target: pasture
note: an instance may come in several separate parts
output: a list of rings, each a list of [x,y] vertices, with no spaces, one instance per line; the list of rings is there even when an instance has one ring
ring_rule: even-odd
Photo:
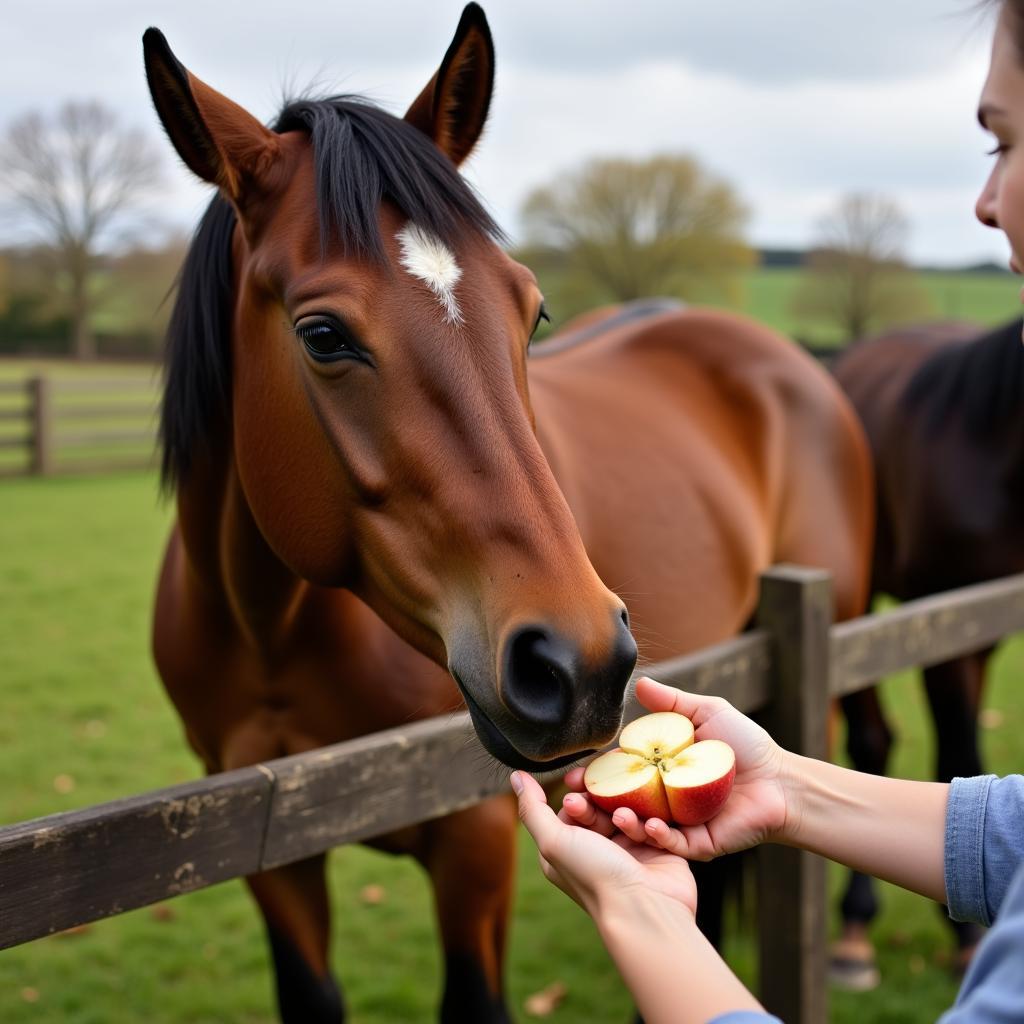
[[[930,311],[929,319],[974,321],[986,325],[994,325],[1020,315],[1019,284],[1007,273],[982,273],[931,270],[919,272],[916,276],[926,295]],[[799,319],[791,309],[792,298],[802,274],[799,269],[760,267],[744,275],[733,307],[789,336],[811,340],[816,344],[842,344],[842,336],[835,325]]]
[[[6,823],[193,778],[198,772],[148,658],[148,622],[153,579],[171,512],[157,498],[155,477],[143,474],[7,482],[0,489],[0,645],[6,654],[0,696],[5,713],[0,721],[0,821]],[[229,883],[153,909],[146,909],[0,954],[0,1019],[12,1022],[182,1022],[273,1022],[268,962],[256,912],[241,883]],[[353,847],[334,853],[331,872],[336,922],[333,958],[357,1024],[430,1020],[438,997],[439,967],[427,886],[416,865]],[[523,839],[508,974],[511,1004],[525,1021],[524,1000],[556,981],[566,985],[567,995],[550,1019],[569,1023],[628,1021],[629,1001],[585,917],[540,877],[531,843]],[[923,900],[888,889],[877,935],[885,984],[869,996],[833,996],[833,1021],[933,1021],[956,993],[944,963],[949,945],[937,911]],[[1024,704],[1017,684],[1024,670],[1024,642],[1010,641],[996,658],[986,717],[985,748],[991,769],[1003,772],[1020,769]],[[892,770],[907,776],[927,776],[931,746],[920,689],[899,678],[886,683],[885,698],[900,735]],[[730,957],[748,978],[752,946],[743,937],[731,944]]]
[[[843,335],[835,324],[799,318],[792,309],[793,300],[803,273],[800,269],[785,267],[758,267],[736,276],[728,290],[680,296],[691,303],[722,306],[745,314],[791,337],[797,337],[823,346],[843,344]],[[1020,315],[1019,286],[1008,273],[929,270],[918,272],[916,276],[927,298],[928,314],[913,319],[966,320],[992,326]],[[539,281],[548,298],[547,305],[553,319],[552,332],[577,309],[593,308],[609,300],[597,293],[583,294],[575,287],[566,288],[566,279],[561,269],[537,266]]]

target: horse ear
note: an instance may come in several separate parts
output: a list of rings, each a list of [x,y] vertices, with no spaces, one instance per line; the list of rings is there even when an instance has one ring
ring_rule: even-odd
[[[187,166],[201,178],[220,187],[230,199],[238,201],[246,181],[257,180],[278,153],[278,138],[244,109],[191,74],[175,57],[162,33],[150,27],[143,35],[144,54],[147,80],[157,113],[173,145]]]
[[[467,157],[481,135],[487,115],[493,90],[494,66],[493,43],[484,13],[477,3],[469,3],[464,10],[454,37],[437,72],[407,111],[405,119],[428,135],[457,166]]]

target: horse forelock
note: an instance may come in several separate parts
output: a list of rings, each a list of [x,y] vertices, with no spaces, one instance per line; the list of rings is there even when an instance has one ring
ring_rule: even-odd
[[[365,257],[382,264],[386,262],[386,248],[379,229],[379,209],[384,202],[392,203],[409,222],[438,239],[446,247],[454,250],[463,231],[479,232],[498,241],[505,241],[503,233],[451,161],[418,128],[354,95],[316,100],[304,99],[287,103],[273,127],[276,132],[303,130],[309,134],[313,148],[322,251],[334,242],[340,242],[344,253]]]
[[[404,268],[424,283],[442,303],[447,320],[457,323],[461,316],[453,290],[461,272],[453,254],[464,232],[476,232],[501,243],[506,238],[451,161],[419,129],[357,97],[343,96],[322,99],[303,99],[285,104],[273,128],[278,133],[302,130],[311,137],[321,253],[337,245],[344,254],[386,264],[388,251],[381,236],[379,214],[383,203],[393,204],[408,222],[399,239]],[[229,423],[231,366],[230,321],[232,286],[231,240],[236,218],[232,205],[218,195],[212,200],[196,230],[177,283],[177,293],[165,342],[164,383],[160,428],[162,484],[166,490],[178,485],[188,472],[197,447],[212,441]]]

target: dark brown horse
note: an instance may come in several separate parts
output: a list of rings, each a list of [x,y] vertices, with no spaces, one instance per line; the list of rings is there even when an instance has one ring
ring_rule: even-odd
[[[870,463],[856,418],[829,377],[787,341],[747,320],[721,313],[662,309],[601,314],[527,363],[527,347],[544,306],[533,275],[497,245],[498,232],[456,170],[483,129],[491,94],[494,52],[482,10],[471,3],[435,76],[401,119],[350,97],[292,103],[270,129],[184,69],[155,29],[144,37],[147,73],[157,112],[187,166],[220,189],[199,226],[183,272],[169,336],[162,427],[165,480],[176,489],[178,513],[159,582],[154,627],[155,660],[194,747],[210,772],[233,768],[468,706],[482,745],[502,763],[536,770],[561,766],[613,738],[636,651],[630,621],[653,659],[723,640],[745,626],[755,605],[759,571],[780,560],[825,566],[834,574],[839,615],[859,614],[866,600],[872,515]],[[415,855],[433,878],[447,973],[441,1016],[447,1022],[505,1021],[501,964],[513,873],[516,814],[503,797],[383,839],[379,846]],[[248,879],[267,923],[283,1019],[308,1024],[340,1021],[343,1002],[329,969],[323,856]]]
[[[872,590],[908,600],[1024,570],[1024,351],[1019,320],[986,333],[975,324],[945,323],[895,330],[852,347],[833,365],[833,372],[854,404],[865,426],[876,467],[878,508]],[[925,688],[936,728],[936,778],[942,781],[983,772],[976,730],[989,648],[924,670]],[[856,767],[884,775],[892,737],[873,688],[844,699],[849,728],[849,754]],[[867,958],[866,927],[878,909],[869,879],[855,875],[842,903],[853,960]],[[965,959],[978,939],[977,928],[956,925],[958,940]]]

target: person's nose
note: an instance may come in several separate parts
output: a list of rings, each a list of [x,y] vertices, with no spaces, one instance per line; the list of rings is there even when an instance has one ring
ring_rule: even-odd
[[[981,223],[989,227],[995,228],[999,227],[997,216],[997,181],[998,169],[994,167],[977,199],[975,208],[976,216]]]

